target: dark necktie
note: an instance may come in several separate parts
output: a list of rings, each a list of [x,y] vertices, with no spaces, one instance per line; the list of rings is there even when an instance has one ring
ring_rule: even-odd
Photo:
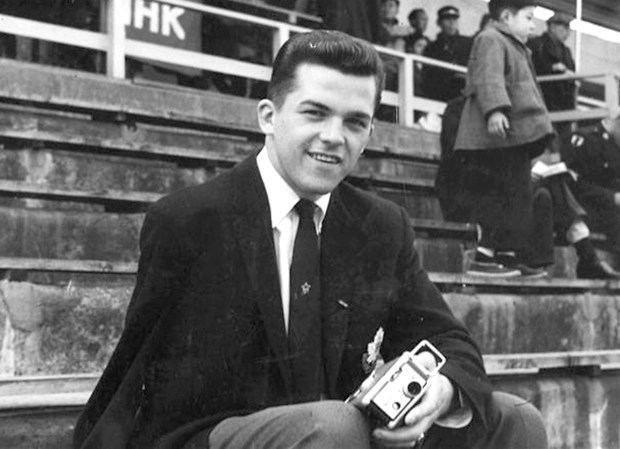
[[[320,284],[319,269],[319,244],[313,218],[316,205],[308,200],[302,199],[296,204],[295,209],[299,216],[299,223],[295,240],[290,273],[290,300],[289,331],[288,338],[293,378],[293,388],[295,402],[316,400],[320,398],[322,386],[321,327]]]

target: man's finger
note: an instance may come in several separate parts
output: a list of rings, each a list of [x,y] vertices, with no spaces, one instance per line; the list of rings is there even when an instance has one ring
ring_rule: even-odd
[[[435,358],[429,351],[424,351],[415,355],[417,361],[429,371],[431,371],[435,369],[437,365],[437,362]]]

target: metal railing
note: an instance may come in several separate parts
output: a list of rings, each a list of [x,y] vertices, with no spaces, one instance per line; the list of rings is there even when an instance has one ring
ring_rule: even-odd
[[[167,46],[163,44],[128,38],[127,31],[129,8],[136,2],[149,7],[156,3],[162,8],[179,8],[185,11],[218,17],[268,29],[271,35],[273,54],[292,35],[310,30],[291,23],[281,22],[244,13],[184,0],[157,0],[149,3],[144,0],[102,0],[103,32],[90,31],[0,14],[0,33],[4,33],[99,51],[105,54],[107,76],[125,79],[127,71],[126,62],[128,57],[202,70],[265,82],[269,80],[271,71],[270,66],[201,52]],[[414,72],[420,64],[437,67],[466,74],[466,67],[451,64],[422,56],[396,51],[380,46],[376,46],[381,55],[398,61],[398,91],[385,90],[382,97],[382,104],[396,108],[399,124],[406,126],[414,126],[414,110],[441,115],[445,107],[445,103],[416,95],[414,84]],[[579,80],[604,77],[605,102],[580,97],[580,109],[571,111],[552,112],[552,121],[587,120],[615,115],[619,112],[620,94],[618,87],[619,74],[615,72],[607,73],[545,76],[540,78],[541,82],[572,79]]]

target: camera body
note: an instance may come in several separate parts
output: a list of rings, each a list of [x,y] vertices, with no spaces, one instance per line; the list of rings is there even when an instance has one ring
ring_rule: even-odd
[[[406,351],[397,359],[374,369],[372,373],[364,380],[360,386],[346,401],[369,414],[376,421],[390,429],[396,428],[401,425],[406,415],[420,400],[429,386],[429,379],[438,373],[440,368],[445,364],[445,358],[429,341],[423,340],[411,351]],[[430,372],[413,357],[423,352],[430,352],[437,362],[436,367]]]

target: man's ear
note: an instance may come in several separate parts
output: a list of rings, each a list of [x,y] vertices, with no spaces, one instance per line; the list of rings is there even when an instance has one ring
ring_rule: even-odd
[[[259,126],[264,134],[267,135],[273,134],[274,128],[274,124],[276,109],[274,103],[268,99],[264,99],[258,102],[257,111]]]

